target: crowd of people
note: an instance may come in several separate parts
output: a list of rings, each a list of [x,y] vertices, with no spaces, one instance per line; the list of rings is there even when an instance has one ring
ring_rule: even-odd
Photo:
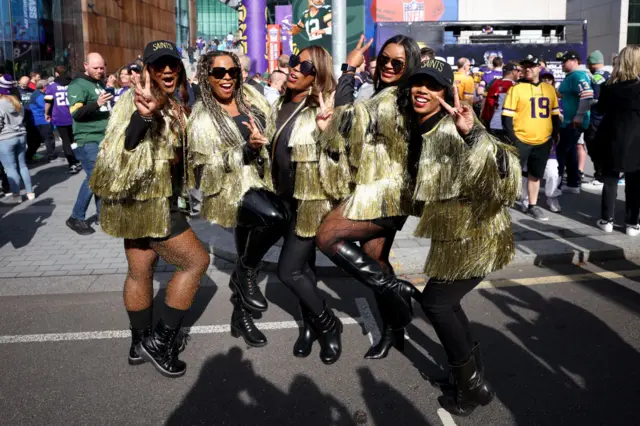
[[[579,192],[582,175],[578,144],[582,135],[604,186],[600,228],[610,229],[619,174],[627,176],[627,235],[638,235],[639,161],[636,128],[640,90],[640,46],[623,48],[611,74],[602,72],[603,58],[598,51],[588,57],[589,73],[576,52],[566,52],[562,64],[567,76],[557,90],[541,59],[531,56],[504,64],[496,57],[482,82],[474,83],[467,59],[459,59],[456,70],[410,38],[400,35],[387,40],[373,58],[366,59],[372,43],[362,37],[335,79],[331,56],[320,46],[311,46],[294,55],[280,57],[278,69],[267,76],[250,74],[250,58],[217,48],[199,55],[196,77],[189,81],[179,49],[170,40],[149,42],[138,61],[106,76],[104,59],[97,53],[86,55],[85,72],[70,80],[64,67],[57,67],[55,79],[48,84],[37,80],[28,102],[37,130],[49,150],[53,127],[60,134],[69,166],[86,173],[67,225],[82,236],[96,232],[84,217],[93,197],[103,232],[123,240],[129,269],[124,285],[124,303],[131,326],[130,365],[150,363],[165,377],[184,376],[187,364],[178,358],[187,345],[181,326],[209,264],[209,256],[188,223],[194,211],[192,191],[199,190],[200,217],[234,231],[238,260],[229,282],[232,294],[231,334],[258,348],[267,344],[267,338],[254,322],[254,314],[269,309],[259,286],[259,264],[278,239],[284,239],[277,267],[278,278],[298,297],[303,325],[292,355],[307,358],[317,341],[322,363],[333,364],[340,359],[342,324],[318,289],[315,264],[316,248],[361,284],[373,290],[383,324],[382,339],[364,355],[369,359],[384,359],[392,347],[404,348],[404,328],[413,320],[413,299],[420,304],[445,349],[450,375],[431,381],[445,391],[439,403],[453,414],[465,416],[493,399],[493,391],[485,379],[480,344],[474,339],[461,300],[490,273],[507,265],[515,253],[509,209],[518,199],[529,216],[545,221],[545,214],[537,205],[541,179],[545,179],[548,208],[558,212],[561,192]],[[16,86],[8,74],[0,78],[0,158],[8,176],[11,194],[19,197],[21,178],[30,200],[35,197],[26,164],[28,141],[23,91],[32,81]],[[388,257],[396,234],[410,215],[420,218],[415,235],[432,239],[423,272],[430,278],[423,292],[396,276]],[[153,270],[159,256],[176,266],[157,323],[153,325]]]

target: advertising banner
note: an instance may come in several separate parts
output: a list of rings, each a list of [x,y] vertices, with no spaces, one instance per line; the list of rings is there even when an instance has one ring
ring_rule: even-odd
[[[324,48],[331,54],[332,40],[332,9],[330,0],[292,0],[293,11],[292,16],[293,53],[297,53],[308,46],[314,45],[318,45]]]
[[[280,37],[282,45],[281,48],[282,54],[291,55],[293,48],[293,38],[291,33],[293,22],[293,18],[292,16],[293,10],[291,5],[277,5],[275,8],[275,22],[280,25]]]
[[[425,21],[458,20],[458,0],[368,0],[371,13],[374,22],[421,22]]]
[[[267,39],[266,18],[266,0],[245,0],[238,10],[239,14],[239,29],[242,35],[241,42],[246,54],[251,58],[251,73],[262,72],[267,69],[267,61],[264,53],[265,45],[265,40]]]
[[[278,59],[281,54],[281,25],[267,25],[267,35],[268,39],[267,44],[268,69],[270,73],[278,68]]]

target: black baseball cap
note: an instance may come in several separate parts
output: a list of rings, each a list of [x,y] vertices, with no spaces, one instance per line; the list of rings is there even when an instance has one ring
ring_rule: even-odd
[[[433,78],[435,81],[443,86],[450,87],[453,85],[453,71],[450,65],[443,61],[436,59],[431,59],[422,63],[422,67],[413,73],[410,78],[412,80],[427,76]]]
[[[174,43],[166,40],[157,40],[147,44],[144,50],[143,61],[146,64],[152,63],[156,61],[160,58],[166,56],[172,57],[181,61],[181,57]]]
[[[519,68],[519,65],[515,63],[511,62],[509,62],[503,66],[503,73],[513,72]]]
[[[539,66],[540,64],[540,60],[539,58],[532,55],[527,55],[525,58],[520,61],[520,63],[521,65],[530,64],[534,66]]]
[[[562,62],[564,62],[568,60],[576,60],[581,61],[580,55],[576,51],[570,50],[566,52],[565,52],[563,56],[562,57]]]

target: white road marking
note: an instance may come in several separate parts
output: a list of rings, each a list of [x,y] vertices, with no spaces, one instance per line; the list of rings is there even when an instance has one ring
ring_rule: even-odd
[[[437,409],[437,413],[441,420],[444,426],[456,426],[456,424],[454,420],[449,412],[442,408]]]
[[[366,298],[356,298],[355,301],[357,307],[360,314],[360,318],[361,322],[364,326],[365,331],[368,332],[367,335],[372,345],[380,340],[381,334],[374,316],[371,311],[370,306]]]
[[[68,341],[97,340],[109,339],[128,338],[132,337],[129,330],[112,330],[110,331],[100,331],[59,333],[18,335],[12,335],[0,336],[0,344],[53,342]],[[207,334],[224,333],[230,331],[230,325],[211,325],[207,326],[194,326],[190,328],[189,334]],[[302,325],[295,321],[282,321],[280,322],[258,322],[257,325],[262,330],[294,329]],[[344,325],[354,325],[360,323],[359,319],[347,317],[340,319]]]

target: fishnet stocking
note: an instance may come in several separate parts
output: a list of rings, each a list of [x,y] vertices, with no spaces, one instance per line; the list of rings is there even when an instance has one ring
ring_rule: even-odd
[[[153,295],[153,269],[158,257],[157,253],[151,249],[145,240],[129,240],[125,239],[124,244],[126,257],[128,264],[128,271],[124,286],[123,296],[125,308],[129,311],[141,311],[147,309],[152,305]]]

